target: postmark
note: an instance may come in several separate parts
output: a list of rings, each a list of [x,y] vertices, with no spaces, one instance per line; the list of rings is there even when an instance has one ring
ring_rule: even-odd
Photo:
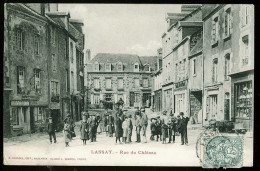
[[[207,168],[217,168],[221,167],[226,168],[238,168],[243,166],[243,136],[241,136],[234,134],[218,134],[220,133],[212,134],[207,134],[203,133],[205,134],[201,134],[197,142],[196,151],[197,151],[197,155],[200,160],[202,167]]]

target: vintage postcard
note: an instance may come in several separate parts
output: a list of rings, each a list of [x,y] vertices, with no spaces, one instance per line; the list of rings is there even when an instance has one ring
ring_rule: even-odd
[[[254,92],[254,5],[250,4],[77,4],[42,3],[5,3],[4,8],[4,70],[3,157],[5,165],[98,166],[194,166],[206,168],[237,168],[253,166]]]

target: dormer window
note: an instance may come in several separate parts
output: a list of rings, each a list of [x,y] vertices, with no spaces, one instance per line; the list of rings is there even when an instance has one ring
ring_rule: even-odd
[[[139,71],[139,63],[136,62],[134,65],[134,71],[137,72]]]
[[[144,71],[149,72],[150,72],[150,67],[149,64],[145,65],[144,70]],[[167,67],[167,66],[166,65],[166,67]]]
[[[123,71],[123,67],[122,62],[119,62],[117,65],[117,70],[119,71]]]
[[[111,71],[111,64],[110,63],[106,63],[105,66],[105,70],[107,71]]]
[[[94,70],[97,71],[99,71],[99,63],[97,62],[95,62],[94,66]]]

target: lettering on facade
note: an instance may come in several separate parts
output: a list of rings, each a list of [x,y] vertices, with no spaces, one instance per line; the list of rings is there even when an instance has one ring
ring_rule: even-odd
[[[175,83],[175,89],[185,87],[187,86],[187,80],[182,81],[177,83]]]
[[[29,106],[29,101],[11,101],[11,106]]]

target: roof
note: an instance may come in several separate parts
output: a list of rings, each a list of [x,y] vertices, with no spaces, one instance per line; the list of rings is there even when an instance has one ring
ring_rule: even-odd
[[[100,67],[99,73],[100,72],[105,72],[105,65],[106,63],[110,63],[112,64],[111,71],[117,72],[117,67],[116,67],[119,62],[122,62],[123,66],[123,72],[133,72],[135,63],[138,62],[140,66],[149,64],[152,70],[155,70],[156,68],[158,56],[140,56],[133,54],[125,54],[105,53],[99,53],[89,62],[88,67],[88,71],[93,72],[94,72],[94,67],[95,62],[98,62]]]
[[[179,22],[179,27],[197,27],[195,26],[202,27],[203,26],[203,22],[201,21],[179,21],[178,24]]]
[[[203,47],[203,37],[201,37],[197,42],[195,46],[191,49],[190,53],[191,55],[189,56],[192,56],[196,54],[201,51],[202,51]]]
[[[60,16],[69,16],[70,18],[70,13],[68,12],[61,12],[57,11],[59,12],[46,12],[47,15],[51,15]]]
[[[69,22],[74,23],[76,23],[84,25],[84,22],[82,20],[78,19],[71,19],[70,17]]]

